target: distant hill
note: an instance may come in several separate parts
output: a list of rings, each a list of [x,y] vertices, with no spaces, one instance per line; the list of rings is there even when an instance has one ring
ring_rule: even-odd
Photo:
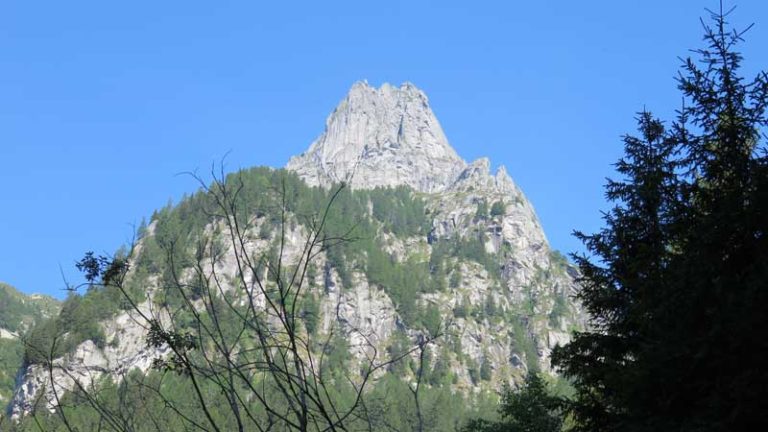
[[[0,328],[17,334],[26,330],[41,317],[49,317],[57,313],[60,307],[60,302],[52,297],[45,295],[37,294],[25,295],[10,285],[0,282]]]
[[[29,328],[48,317],[58,314],[60,302],[51,297],[37,294],[25,295],[10,285],[0,282],[0,407],[4,407],[12,395],[17,372],[22,365],[24,348],[20,339]]]

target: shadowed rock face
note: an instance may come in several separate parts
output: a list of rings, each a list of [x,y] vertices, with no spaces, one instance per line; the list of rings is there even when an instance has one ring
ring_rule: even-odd
[[[306,152],[289,160],[287,168],[298,173],[309,185],[329,185],[335,182],[346,181],[354,188],[407,185],[420,192],[439,192],[450,186],[466,165],[449,144],[438,121],[430,108],[426,95],[410,83],[404,83],[399,88],[386,84],[377,89],[370,86],[365,82],[358,82],[352,86],[348,94],[327,119],[325,131],[314,141]]]

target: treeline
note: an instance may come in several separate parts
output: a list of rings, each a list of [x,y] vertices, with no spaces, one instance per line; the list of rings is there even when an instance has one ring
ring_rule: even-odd
[[[205,415],[196,406],[195,390],[189,380],[182,376],[153,372],[146,376],[136,371],[131,373],[119,384],[106,380],[100,382],[98,393],[73,392],[65,394],[61,403],[69,426],[65,425],[60,416],[42,409],[27,417],[19,424],[6,423],[8,430],[13,432],[40,431],[65,431],[130,430],[134,432],[179,431],[191,430],[190,424],[206,425]],[[413,398],[406,382],[391,375],[379,381],[366,395],[366,418],[351,419],[344,427],[348,430],[391,430],[404,431],[417,429]],[[420,396],[423,432],[458,431],[465,423],[467,418],[480,415],[484,418],[492,417],[497,404],[497,398],[489,394],[462,396],[447,388],[427,387]],[[212,383],[204,383],[202,391],[206,393],[209,409],[222,431],[239,430],[229,411],[227,398]],[[338,405],[348,404],[355,395],[341,386],[332,390]],[[98,398],[99,404],[111,417],[108,421],[89,404],[88,398]],[[268,417],[254,400],[250,405],[254,413]],[[165,400],[173,400],[173,407],[184,413],[184,419],[167,404]],[[276,391],[270,395],[275,401],[281,398],[280,393]],[[275,425],[274,430],[289,430]]]

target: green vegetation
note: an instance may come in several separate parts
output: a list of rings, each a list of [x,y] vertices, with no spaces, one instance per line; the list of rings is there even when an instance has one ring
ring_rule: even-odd
[[[210,358],[203,357],[203,353],[239,345],[238,363],[249,365],[265,361],[259,352],[258,333],[242,338],[251,328],[237,330],[237,324],[250,314],[257,323],[262,320],[239,303],[209,297],[210,282],[190,275],[190,269],[203,260],[220,255],[227,242],[226,217],[216,211],[225,190],[238,192],[232,211],[246,230],[254,226],[253,237],[272,245],[258,265],[265,274],[269,300],[293,310],[294,303],[300,331],[316,339],[306,346],[315,353],[320,376],[324,377],[324,394],[318,404],[329,398],[338,409],[355,406],[354,381],[366,375],[367,370],[353,371],[348,335],[334,331],[326,344],[320,331],[320,288],[317,282],[335,272],[347,288],[359,274],[385,291],[393,301],[405,326],[436,336],[445,328],[439,305],[418,300],[422,294],[446,292],[450,277],[454,288],[460,288],[459,262],[473,261],[484,267],[492,279],[499,280],[500,258],[485,251],[486,236],[480,231],[439,241],[430,249],[412,250],[402,248],[408,238],[426,238],[431,226],[423,200],[405,188],[353,191],[341,189],[318,234],[328,260],[325,269],[312,263],[307,269],[307,285],[316,287],[295,298],[284,298],[278,288],[292,268],[275,269],[279,262],[279,226],[283,221],[291,231],[299,225],[311,232],[333,192],[319,188],[309,188],[292,173],[264,168],[256,168],[229,175],[223,184],[215,183],[159,211],[139,229],[140,246],[132,251],[122,250],[110,259],[89,254],[77,265],[85,272],[87,289],[83,294],[71,293],[58,316],[37,322],[28,335],[24,361],[43,364],[72,350],[85,339],[101,347],[119,344],[119,337],[106,338],[100,322],[147,299],[147,286],[154,288],[151,300],[174,313],[174,329],[170,331],[150,321],[150,345],[167,343],[174,353],[156,362],[150,376],[134,375],[118,385],[104,381],[96,412],[89,394],[67,393],[63,415],[50,416],[40,411],[23,426],[36,427],[38,422],[54,430],[69,421],[77,429],[88,430],[104,412],[119,416],[130,412],[143,413],[130,430],[176,429],[198,423],[237,428],[227,416],[233,399],[253,393],[251,386],[260,386],[277,406],[290,406],[290,398],[280,391],[280,378],[250,375],[245,383],[240,375],[221,396],[221,381],[204,380],[202,389],[190,388],[185,376],[192,376],[198,363],[211,372]],[[485,396],[467,404],[450,389],[456,382],[448,349],[435,359],[433,349],[425,350],[421,367],[412,355],[403,356],[413,349],[413,341],[398,332],[387,351],[395,362],[388,367],[390,373],[371,388],[365,409],[381,413],[369,419],[383,428],[388,424],[412,425],[413,419],[396,419],[387,415],[393,406],[412,413],[415,399],[423,416],[419,424],[427,430],[457,429],[469,415],[484,412],[478,404],[494,400]],[[491,365],[487,359],[472,369],[473,380],[478,383],[492,379]],[[270,421],[255,400],[251,406],[243,400],[237,404],[250,415]],[[499,312],[492,298],[476,310],[483,316]],[[183,420],[169,418],[168,403],[192,417]],[[419,374],[423,383],[415,397],[407,382]],[[202,313],[192,313],[188,305],[192,300],[209,305]],[[190,396],[201,391],[206,394],[205,410],[194,409],[201,396]],[[196,338],[194,334],[215,327],[219,334]],[[151,388],[157,397],[142,394]],[[335,241],[348,236],[354,241]],[[290,326],[293,318],[283,314]],[[281,344],[281,335],[272,342]]]
[[[490,381],[492,378],[492,371],[490,361],[485,354],[481,363],[479,375],[481,380],[486,381]]]
[[[6,404],[10,399],[14,391],[16,375],[23,362],[23,356],[24,350],[21,341],[13,339],[4,339],[0,338],[0,409],[4,409]]]
[[[550,259],[553,264],[559,269],[564,269],[568,267],[569,263],[567,258],[560,252],[556,250],[552,250],[550,253]]]
[[[490,213],[491,217],[501,216],[505,214],[506,210],[506,205],[503,201],[499,200],[499,201],[494,202],[490,210]]]
[[[51,297],[40,295],[27,296],[21,293],[11,286],[7,284],[0,282],[0,327],[14,333],[22,333],[28,329],[34,322],[38,321],[41,317],[54,315],[57,311],[59,307],[59,303]]]
[[[46,317],[54,315],[59,307],[59,303],[51,297],[39,295],[28,296],[21,293],[11,286],[0,282],[0,329],[9,332],[5,337],[0,337],[0,410],[2,410],[10,399],[14,389],[16,376],[24,361],[24,344],[29,328]]]
[[[107,342],[99,322],[112,316],[120,309],[120,293],[113,289],[99,289],[91,288],[84,296],[72,292],[61,305],[60,313],[56,316],[46,319],[39,319],[25,337],[25,353],[24,358],[26,363],[38,363],[53,356],[57,357],[72,350],[81,342],[87,340],[92,340],[97,346],[104,347]]]
[[[512,338],[512,351],[519,354],[522,354],[526,362],[526,365],[529,371],[538,372],[539,368],[538,363],[538,356],[535,342],[527,324],[528,318],[513,317],[509,320],[510,326],[510,334]]]
[[[564,421],[562,412],[564,401],[557,396],[553,396],[545,381],[538,374],[530,373],[520,391],[514,391],[506,388],[502,397],[502,401],[498,410],[501,420],[493,421],[479,419],[471,421],[462,431],[468,432],[561,432]]]
[[[419,294],[445,288],[445,278],[440,269],[430,270],[430,261],[425,258],[413,257],[398,263],[386,252],[375,234],[380,231],[402,238],[426,235],[430,226],[423,201],[404,186],[392,189],[379,188],[372,190],[356,191],[342,190],[326,222],[326,237],[333,239],[350,232],[355,241],[341,243],[327,250],[329,260],[345,286],[351,286],[352,272],[365,273],[371,281],[379,285],[391,296],[403,318],[410,323],[418,324],[424,312],[418,307],[416,299]],[[217,221],[213,193],[204,190],[184,198],[177,206],[169,205],[152,215],[150,223],[154,228],[153,235],[147,235],[148,227],[141,226],[142,249],[133,265],[131,277],[126,280],[125,287],[132,299],[142,301],[147,280],[150,275],[161,275],[161,288],[174,285],[174,278],[211,245],[201,241],[206,224]],[[265,220],[263,226],[278,226],[284,197],[287,210],[296,215],[299,223],[309,226],[313,223],[312,215],[319,215],[330,198],[329,191],[319,188],[310,188],[294,174],[281,170],[259,167],[228,175],[227,186],[240,189],[235,211],[240,220],[253,224],[253,215]],[[91,339],[99,345],[105,344],[98,322],[111,316],[128,306],[121,292],[112,287],[90,289],[83,295],[71,294],[62,306],[62,314],[51,323],[38,323],[32,333],[26,359],[33,363],[40,360],[50,342],[58,338],[56,354],[67,352],[86,339]],[[176,289],[160,289],[154,301],[174,309],[184,303]],[[308,313],[303,316],[309,321],[316,320],[317,314]],[[308,326],[314,328],[315,322],[309,322]],[[310,309],[317,305],[307,304]]]
[[[556,293],[554,299],[554,304],[552,310],[549,315],[549,323],[551,327],[558,328],[560,325],[562,319],[567,315],[569,311],[568,304],[565,294],[561,293]]]
[[[475,231],[463,237],[456,236],[446,239],[441,239],[433,244],[432,259],[435,262],[444,262],[448,257],[457,258],[461,261],[473,261],[482,265],[488,273],[489,276],[498,280],[501,268],[498,256],[487,252],[485,245],[487,238],[484,232],[480,231]],[[454,272],[451,276],[450,285],[453,288],[458,287],[460,280],[460,276],[458,272]]]
[[[486,200],[482,199],[477,201],[477,207],[475,215],[475,220],[484,220],[488,218],[489,212],[488,204]]]
[[[188,430],[189,423],[181,419],[172,407],[194,406],[194,390],[187,379],[179,376],[154,372],[145,377],[136,371],[119,384],[104,380],[100,385],[99,401],[116,414],[114,419],[107,421],[100,417],[88,403],[84,394],[68,393],[62,402],[72,431],[115,430],[113,424],[128,424],[133,432],[179,431]],[[486,393],[469,399],[453,393],[448,388],[426,388],[421,396],[425,432],[439,432],[459,430],[468,417],[492,418],[494,409],[497,405],[497,396]],[[385,377],[372,388],[368,396],[367,409],[372,430],[396,430],[400,431],[415,430],[416,415],[407,383],[393,377]],[[12,432],[48,431],[68,430],[59,415],[49,413],[45,410],[38,410],[34,416],[27,417],[20,425],[10,426]],[[209,394],[211,412],[224,431],[239,430],[232,416],[227,417],[226,400],[213,386],[205,385],[201,390]],[[203,425],[206,421],[205,416],[198,410],[189,412],[191,416],[188,420]],[[368,430],[368,422],[352,420],[348,430]],[[172,398],[174,405],[168,406],[160,395]],[[341,400],[352,396],[342,392],[334,396]],[[161,395],[145,390],[158,387]],[[258,413],[258,403],[252,402],[253,411]]]
[[[616,165],[621,178],[607,182],[606,193],[615,206],[604,215],[605,228],[593,235],[577,234],[594,258],[576,256],[583,277],[580,298],[592,317],[592,331],[579,333],[571,343],[554,351],[553,362],[573,382],[576,392],[569,411],[575,417],[575,431],[727,431],[768,429],[768,372],[768,344],[762,330],[768,328],[768,266],[768,160],[764,135],[768,102],[768,74],[763,72],[749,82],[739,75],[741,56],[734,50],[743,34],[727,30],[723,13],[714,13],[712,27],[705,26],[705,48],[696,52],[699,60],[686,59],[677,83],[685,102],[677,119],[666,124],[645,111],[638,115],[639,136],[624,137],[625,155]]]
[[[50,318],[29,320],[34,325],[25,336],[25,345],[4,346],[0,361],[14,365],[12,374],[0,375],[0,384],[12,389],[15,372],[22,362],[43,364],[70,351],[87,339],[102,347],[119,344],[119,336],[107,340],[99,322],[131,307],[125,296],[138,303],[146,299],[150,278],[159,282],[152,301],[176,311],[175,321],[181,338],[185,329],[195,329],[196,318],[184,310],[184,302],[206,295],[202,280],[186,282],[188,300],[174,287],[181,272],[199,259],[216,253],[224,246],[210,242],[204,233],[217,219],[211,190],[187,196],[177,205],[163,208],[138,229],[142,247],[133,253],[123,249],[108,261],[89,255],[79,264],[89,277],[85,293],[71,293],[62,304],[60,313]],[[335,270],[347,287],[357,272],[389,294],[405,324],[436,335],[444,325],[443,316],[437,304],[420,304],[419,295],[461,288],[460,261],[480,264],[496,284],[500,281],[500,258],[485,251],[486,235],[481,231],[436,241],[428,254],[408,250],[399,258],[387,252],[386,234],[397,241],[414,237],[425,238],[431,226],[423,201],[406,188],[341,192],[325,223],[324,234],[329,240],[350,233],[355,240],[326,248],[330,269],[308,266],[308,284],[314,284],[323,271]],[[259,224],[258,239],[274,243],[277,228],[280,222],[282,204],[296,217],[287,223],[312,227],[330,196],[327,190],[308,187],[290,172],[257,167],[227,177],[227,186],[239,186],[240,193],[235,212],[249,224]],[[158,363],[154,372],[147,376],[135,373],[119,384],[103,382],[99,403],[130,420],[133,430],[182,430],[190,424],[174,415],[161,396],[146,394],[149,387],[164,394],[178,407],[194,407],[193,391],[183,376],[181,358],[174,357]],[[425,354],[423,382],[419,397],[425,431],[458,430],[468,417],[493,418],[494,396],[486,393],[467,401],[450,389],[458,378],[451,370],[451,357],[462,350],[456,345],[453,350],[444,348],[437,357],[430,349]],[[377,429],[405,430],[414,426],[413,396],[404,377],[414,377],[419,366],[410,357],[389,366],[390,373],[373,386],[365,408],[378,415],[373,417]],[[333,382],[332,397],[342,406],[351,403],[352,394],[343,374],[350,368],[350,348],[343,334],[335,334],[323,353],[322,372]],[[65,394],[66,417],[76,430],[92,430],[99,416],[83,394],[75,392]],[[307,292],[299,298],[298,317],[308,335],[317,335],[320,315],[320,299],[315,292]],[[480,306],[472,308],[466,300],[453,311],[457,317],[502,318],[503,313],[490,294]],[[37,430],[39,421],[45,431],[64,428],[62,417],[40,411],[19,426],[19,430]],[[515,345],[531,364],[537,363],[535,349],[525,324],[511,330],[518,341]],[[226,400],[217,395],[217,387],[208,387],[211,414],[228,427],[235,427],[226,416]],[[490,360],[486,357],[477,364],[468,359],[472,381],[478,385],[493,378]],[[387,353],[396,359],[413,347],[403,335],[394,338]],[[121,279],[120,290],[104,278],[122,278],[130,266],[130,276]],[[208,324],[214,318],[206,313],[199,319]],[[224,340],[232,338],[237,329],[230,328]],[[198,411],[192,421],[206,423]],[[277,259],[274,246],[268,261]],[[270,274],[270,283],[275,283],[274,274]]]

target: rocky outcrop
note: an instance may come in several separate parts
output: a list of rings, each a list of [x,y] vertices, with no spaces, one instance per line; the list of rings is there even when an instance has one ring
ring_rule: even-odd
[[[22,371],[17,388],[8,410],[12,419],[17,419],[37,408],[52,410],[56,403],[56,398],[77,387],[87,389],[105,375],[118,383],[130,372],[136,370],[143,373],[148,372],[155,358],[162,358],[170,352],[167,347],[154,348],[147,346],[146,340],[147,330],[137,318],[136,311],[120,313],[113,318],[102,323],[106,339],[110,342],[105,346],[99,347],[90,339],[79,344],[74,351],[53,361],[50,368],[37,364],[29,365]],[[140,313],[156,316],[167,325],[169,321],[169,316],[154,312],[151,304],[147,302],[139,306]]]
[[[290,159],[286,168],[299,174],[308,184],[325,186],[343,181],[348,183],[354,188],[368,188],[405,185],[422,192],[435,192],[445,190],[466,165],[449,144],[437,119],[431,109],[426,95],[409,82],[396,87],[386,84],[377,89],[372,87],[365,81],[354,84],[346,97],[327,119],[325,131],[314,141],[306,152]]]
[[[505,213],[496,217],[486,228],[491,238],[490,248],[497,250],[505,244],[514,251],[517,259],[510,263],[508,274],[520,286],[530,279],[533,267],[547,267],[549,247],[533,207],[502,166],[492,175],[490,159],[483,157],[467,165],[450,145],[429,105],[426,95],[412,84],[404,83],[399,88],[386,83],[377,89],[363,81],[353,85],[348,94],[327,119],[325,131],[302,155],[291,158],[286,168],[295,172],[310,185],[328,186],[345,180],[354,188],[360,189],[404,185],[427,194],[435,214],[432,238],[449,237],[455,234],[462,235],[476,228],[477,203],[484,201],[489,206],[497,202],[504,203]]]
[[[433,229],[421,248],[418,239],[410,240],[408,247],[401,247],[400,256],[406,256],[408,250],[430,250],[429,244],[457,236],[463,237],[481,234],[486,238],[486,249],[490,253],[503,255],[502,276],[503,292],[498,294],[506,311],[520,304],[535,304],[533,310],[527,311],[526,328],[536,348],[537,359],[528,359],[544,369],[549,369],[549,355],[553,346],[569,341],[568,328],[578,328],[584,324],[582,313],[570,298],[577,288],[572,276],[562,262],[553,262],[553,255],[532,205],[502,166],[492,173],[490,159],[482,158],[467,165],[449,144],[423,92],[408,82],[397,87],[385,83],[378,89],[359,81],[328,118],[325,131],[305,153],[290,160],[286,168],[295,172],[310,185],[328,186],[346,180],[354,189],[405,185],[425,194],[433,221]],[[473,326],[457,320],[462,337],[462,346],[475,361],[483,361],[485,356],[491,357],[494,369],[501,370],[501,363],[526,357],[526,353],[516,352],[509,339],[485,344],[483,350],[493,354],[481,354],[470,336]],[[464,297],[470,298],[470,306],[481,307],[488,295],[477,283],[480,279],[463,276],[466,285],[432,301],[455,305]],[[567,299],[569,314],[553,328],[555,303],[559,297]],[[499,335],[499,331],[482,326],[474,329],[477,334]]]
[[[0,339],[8,339],[13,340],[18,339],[18,334],[15,332],[13,332],[3,328],[0,328]]]

